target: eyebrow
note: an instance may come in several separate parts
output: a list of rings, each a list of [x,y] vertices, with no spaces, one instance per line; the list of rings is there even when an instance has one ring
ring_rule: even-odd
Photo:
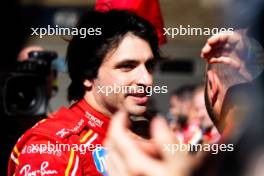
[[[119,62],[120,63],[136,63],[140,61],[138,59],[128,58],[126,59],[125,59]],[[148,62],[152,60],[156,60],[155,59],[154,57],[151,57],[147,59],[146,62]]]
[[[126,59],[124,60],[123,60],[119,62],[117,62],[118,66],[120,64],[136,64],[140,62],[138,60],[130,59]]]
[[[136,65],[140,63],[140,60],[131,58],[125,58],[127,59],[123,59],[123,60],[116,63],[115,66],[116,68],[120,67],[124,64],[129,64]],[[149,57],[145,62],[145,64],[151,63],[155,63],[156,61],[155,57]]]

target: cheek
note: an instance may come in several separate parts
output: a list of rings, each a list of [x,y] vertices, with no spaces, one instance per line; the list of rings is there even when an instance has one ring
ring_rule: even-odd
[[[98,73],[98,82],[102,85],[107,85],[112,86],[117,85],[121,86],[122,85],[128,85],[130,81],[131,76],[128,74],[121,73],[117,72],[116,71],[112,69],[107,69],[109,70],[103,70]]]

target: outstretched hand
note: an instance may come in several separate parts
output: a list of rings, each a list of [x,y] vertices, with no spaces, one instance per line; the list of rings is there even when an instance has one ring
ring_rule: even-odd
[[[229,65],[236,69],[246,80],[250,81],[252,80],[252,76],[245,66],[245,63],[248,57],[249,47],[246,42],[246,36],[240,32],[235,32],[231,35],[227,33],[220,33],[213,36],[208,39],[205,45],[201,51],[201,57],[205,59],[209,64],[221,63]]]
[[[152,121],[151,126],[151,131],[152,139],[148,140],[142,139],[131,132],[128,128],[129,125],[128,120],[128,114],[124,111],[118,111],[112,119],[111,123],[105,143],[104,142],[105,146],[109,152],[107,159],[107,164],[108,172],[110,176],[161,176],[159,175],[173,176],[177,175],[182,176],[187,176],[197,162],[196,158],[195,158],[186,151],[170,151],[172,145],[178,144],[178,142],[172,133],[167,125],[165,120],[161,118],[156,118]]]

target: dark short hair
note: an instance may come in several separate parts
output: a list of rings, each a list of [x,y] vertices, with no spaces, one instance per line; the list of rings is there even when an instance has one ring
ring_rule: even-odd
[[[69,75],[72,82],[71,83],[68,89],[68,100],[79,100],[83,98],[85,92],[85,88],[82,82],[86,79],[92,79],[97,77],[97,73],[100,66],[104,58],[108,52],[118,47],[119,44],[128,32],[144,40],[149,43],[155,59],[159,58],[158,40],[155,28],[146,20],[138,16],[134,13],[128,11],[120,10],[111,10],[107,12],[91,11],[86,13],[82,15],[77,25],[77,29],[84,28],[101,28],[101,35],[90,35],[82,39],[81,36],[75,35],[70,42],[68,47],[66,60],[67,62]]]
[[[247,80],[240,74],[238,70],[229,65],[222,63],[219,63],[215,64],[207,64],[207,70],[214,70],[216,73],[220,80],[222,85],[227,89],[234,85],[245,82],[247,82]]]

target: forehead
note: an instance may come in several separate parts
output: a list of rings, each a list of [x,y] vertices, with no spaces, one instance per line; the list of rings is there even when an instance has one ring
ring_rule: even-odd
[[[120,62],[126,60],[131,60],[140,61],[144,62],[150,59],[153,59],[153,53],[150,46],[148,42],[143,39],[132,34],[128,33],[129,34],[126,34],[117,47],[117,48],[114,49],[107,54],[104,60],[104,62]]]

